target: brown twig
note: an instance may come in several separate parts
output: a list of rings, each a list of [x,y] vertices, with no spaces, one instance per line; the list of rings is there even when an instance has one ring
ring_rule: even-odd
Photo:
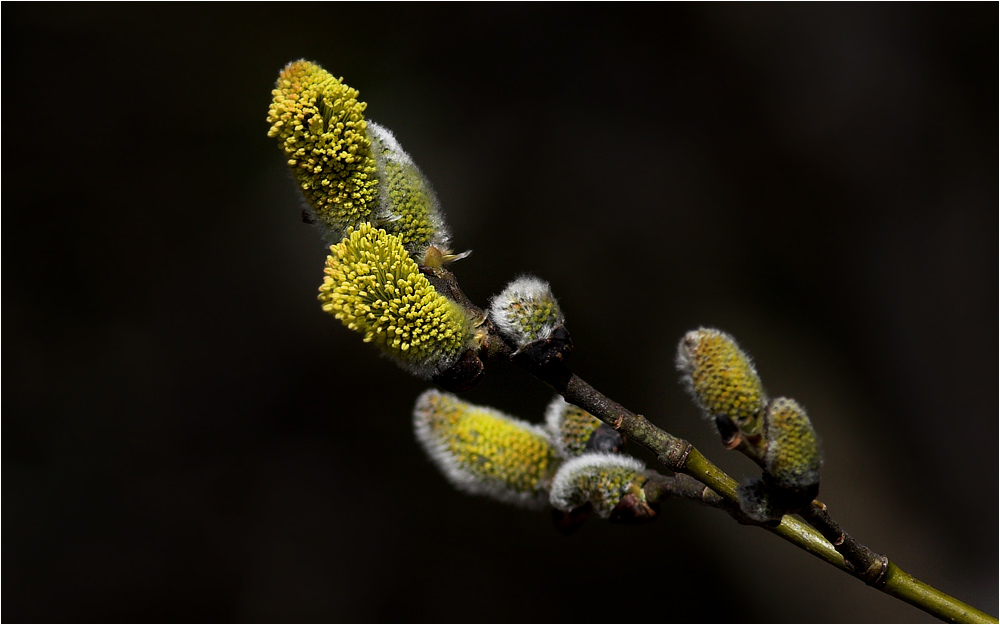
[[[888,557],[876,553],[847,534],[840,527],[830,516],[826,505],[818,501],[814,501],[806,508],[798,513],[801,517],[824,536],[844,558],[846,564],[856,576],[870,586],[879,587],[884,586],[889,565]]]

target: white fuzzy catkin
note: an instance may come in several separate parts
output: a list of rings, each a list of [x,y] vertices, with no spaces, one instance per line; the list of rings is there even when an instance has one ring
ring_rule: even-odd
[[[601,421],[581,408],[567,402],[562,397],[557,395],[547,407],[545,415],[546,427],[553,443],[561,456],[567,459],[581,455],[584,451],[588,441],[593,434],[601,426]]]
[[[490,317],[496,326],[498,331],[520,347],[537,340],[548,339],[555,328],[563,324],[565,319],[548,283],[534,276],[523,276],[508,284],[503,291],[491,300],[489,310]]]
[[[486,495],[503,502],[534,508],[543,507],[547,499],[547,488],[560,459],[543,428],[514,418],[488,407],[469,404],[452,395],[432,389],[418,397],[414,411],[414,425],[417,438],[428,455],[452,484],[458,489],[471,494]]]
[[[388,231],[399,236],[410,253],[417,259],[422,258],[430,245],[446,253],[450,244],[450,233],[445,223],[438,199],[430,183],[390,130],[374,122],[368,121],[368,132],[377,167],[379,198],[378,223]]]
[[[617,454],[587,453],[567,461],[560,468],[553,479],[550,489],[550,503],[555,508],[564,511],[570,511],[589,502],[601,517],[607,518],[618,504],[629,489],[636,488],[645,481],[643,463],[635,458]]]

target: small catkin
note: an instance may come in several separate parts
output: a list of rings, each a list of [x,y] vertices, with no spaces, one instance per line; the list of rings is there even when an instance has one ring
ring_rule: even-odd
[[[566,513],[589,503],[597,514],[607,519],[625,495],[632,494],[641,504],[646,505],[645,492],[642,488],[646,481],[644,464],[636,459],[625,455],[597,453],[588,453],[567,461],[560,468],[553,479],[551,489],[550,502],[553,507]]]
[[[568,459],[585,453],[592,438],[602,425],[601,421],[585,410],[567,402],[560,396],[556,396],[550,403],[546,410],[545,420],[551,439],[562,457]]]
[[[450,235],[445,225],[437,198],[429,182],[389,130],[373,122],[369,122],[368,129],[377,161],[380,199],[380,213],[382,220],[377,224],[398,237],[414,258],[419,259],[425,258],[429,247],[434,246],[444,257],[449,254]]]
[[[767,452],[765,458],[765,472],[774,484],[785,490],[807,492],[814,491],[819,484],[821,460],[817,436],[806,412],[795,400],[786,398],[777,398],[768,405],[766,419]]]
[[[718,420],[720,416],[727,418],[743,433],[750,435],[759,433],[761,413],[767,401],[761,382],[750,359],[731,336],[718,330],[702,328],[688,333],[679,343],[676,363],[684,384],[703,413],[709,419]]]
[[[515,343],[519,348],[532,342],[549,338],[555,328],[563,324],[565,319],[548,283],[535,277],[523,276],[509,283],[503,291],[492,299],[489,308],[489,315],[500,333]]]

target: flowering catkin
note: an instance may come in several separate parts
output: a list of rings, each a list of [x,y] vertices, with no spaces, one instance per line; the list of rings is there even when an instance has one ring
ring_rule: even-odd
[[[331,247],[319,296],[324,311],[332,314],[350,329],[363,333],[365,342],[373,342],[387,355],[418,376],[428,378],[446,369],[456,362],[463,352],[475,344],[473,321],[462,307],[437,292],[407,253],[399,238],[369,224],[363,224],[355,229],[351,229],[340,243]]]
[[[555,449],[542,428],[519,420],[488,407],[472,405],[452,395],[431,389],[418,398],[414,411],[414,424],[417,437],[428,455],[454,486],[468,493],[490,496],[500,501],[536,508],[543,506],[547,499],[547,488],[559,460]]]
[[[350,227],[373,221],[378,217],[379,197],[376,161],[363,113],[367,104],[358,100],[358,92],[314,63],[302,60],[288,64],[279,75],[268,114],[269,136],[277,139],[298,184],[317,220],[338,238]]]

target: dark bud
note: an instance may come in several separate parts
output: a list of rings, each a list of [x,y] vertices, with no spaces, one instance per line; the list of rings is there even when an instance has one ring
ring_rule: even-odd
[[[549,337],[528,343],[518,350],[518,354],[529,359],[539,366],[546,367],[556,363],[563,363],[572,350],[573,346],[569,332],[562,324],[553,329]]]
[[[618,504],[611,512],[609,519],[611,522],[623,524],[642,524],[652,521],[656,515],[656,510],[633,493],[627,493],[621,499]]]
[[[769,475],[765,473],[762,477],[770,502],[777,508],[793,513],[803,509],[810,505],[817,498],[819,491],[819,483],[808,484],[803,487],[795,487],[778,483]]]
[[[624,435],[603,422],[591,435],[584,448],[585,452],[618,453],[622,451],[625,445],[625,439]]]
[[[478,383],[485,373],[485,365],[478,355],[477,350],[468,349],[454,365],[433,377],[432,380],[442,389],[452,392],[462,392],[471,389]]]
[[[740,432],[738,427],[729,416],[722,414],[715,415],[715,423],[723,444],[728,449],[733,449],[739,444],[740,438]]]

